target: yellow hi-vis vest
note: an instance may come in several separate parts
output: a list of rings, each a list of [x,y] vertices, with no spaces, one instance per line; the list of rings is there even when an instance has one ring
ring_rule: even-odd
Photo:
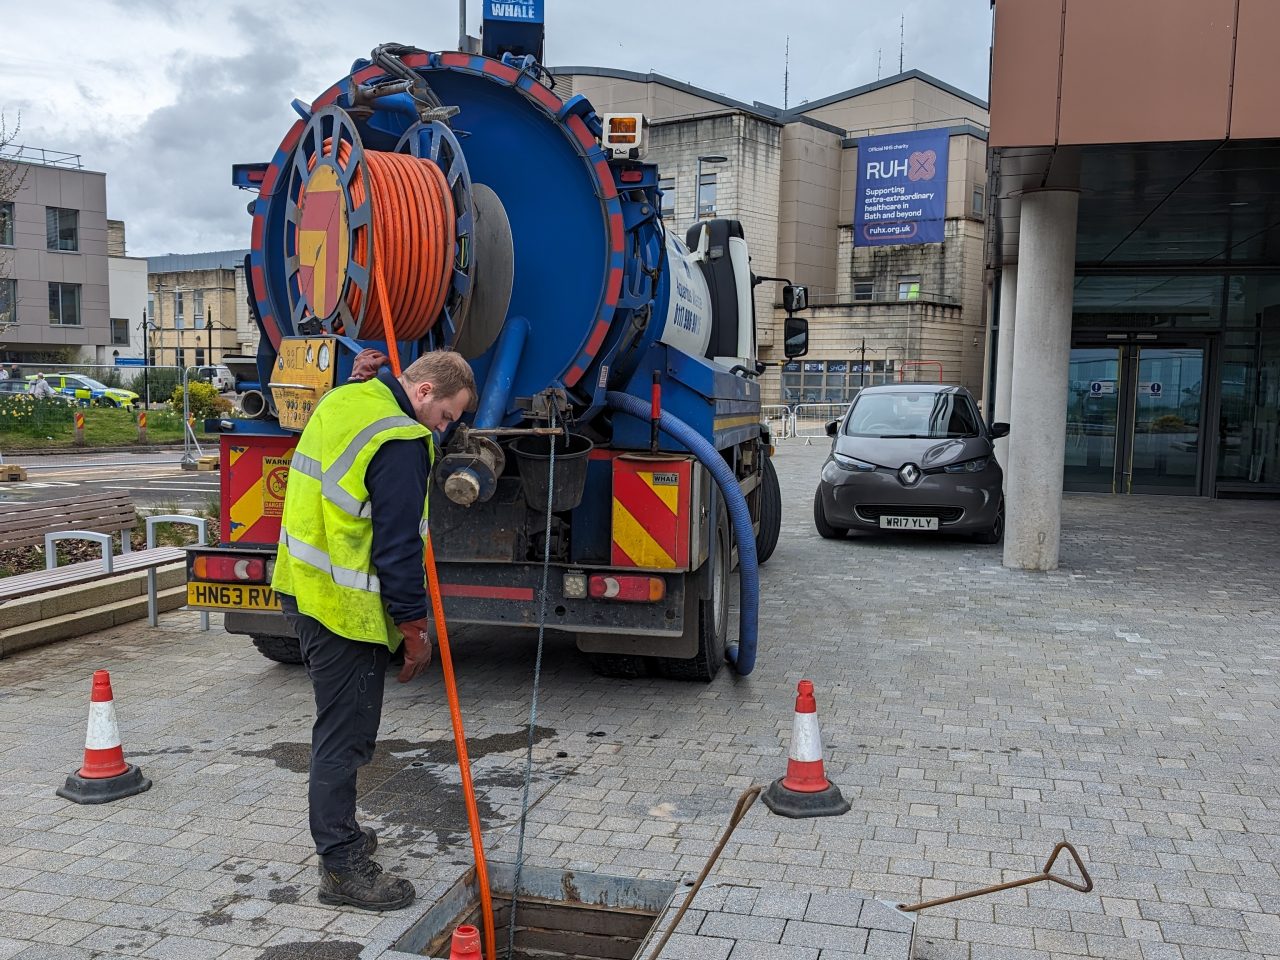
[[[378,578],[372,564],[373,528],[365,473],[372,458],[385,441],[416,438],[427,442],[431,463],[435,462],[430,430],[404,413],[389,388],[376,378],[365,382],[345,385],[324,395],[307,423],[291,460],[272,588],[295,598],[300,612],[314,618],[336,634],[354,640],[385,644],[394,652],[403,640],[383,605]],[[427,536],[427,504],[424,500],[420,533]]]

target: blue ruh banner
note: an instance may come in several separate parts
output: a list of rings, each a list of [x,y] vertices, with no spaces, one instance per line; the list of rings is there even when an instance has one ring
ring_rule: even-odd
[[[484,13],[484,19],[508,21],[526,23],[543,23],[543,0],[485,0]]]
[[[943,242],[948,171],[949,133],[945,128],[896,134],[863,137],[858,140],[858,173],[854,215],[854,246]]]

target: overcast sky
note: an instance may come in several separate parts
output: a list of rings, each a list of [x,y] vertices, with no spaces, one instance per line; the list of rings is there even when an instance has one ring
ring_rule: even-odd
[[[457,48],[457,0],[277,0],[253,6],[221,0],[58,0],[46,3],[5,0],[0,44],[0,110],[11,124],[21,113],[20,143],[81,154],[85,168],[107,172],[109,217],[126,221],[129,253],[138,256],[248,247],[250,223],[244,206],[253,196],[229,186],[232,163],[269,160],[295,116],[288,105],[295,96],[308,101],[348,72],[351,62],[384,41],[402,42],[433,50]],[[986,99],[990,18],[990,0],[642,0],[546,0],[546,63],[653,71],[744,101],[783,104],[784,37],[791,35],[790,101],[792,106],[878,79],[898,72],[899,17],[905,17],[904,64]],[[481,0],[467,0],[469,33],[478,35]]]

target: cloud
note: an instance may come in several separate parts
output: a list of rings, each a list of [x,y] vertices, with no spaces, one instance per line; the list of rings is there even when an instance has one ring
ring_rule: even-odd
[[[109,215],[126,221],[131,255],[247,247],[250,223],[244,208],[253,196],[229,185],[232,163],[269,161],[295,117],[288,104],[295,96],[309,101],[379,43],[396,40],[431,49],[452,49],[457,41],[457,8],[454,0],[407,4],[399,0],[364,0],[357,5],[329,0],[285,0],[253,7],[213,0],[199,5],[158,0],[61,0],[58,59],[15,54],[0,61],[0,89],[13,92],[0,106],[11,118],[21,108],[24,143],[83,154],[85,167],[107,172]],[[884,76],[897,72],[899,15],[905,16],[905,64],[985,98],[990,19],[989,0],[900,0],[897,5],[828,0],[782,3],[771,0],[744,0],[691,4],[683,0],[651,0],[639,18],[614,5],[577,0],[546,0],[546,62],[659,72],[743,101],[782,104],[785,36],[790,35],[790,104],[820,98],[876,79],[878,50]],[[49,8],[26,4],[5,15],[8,50],[43,49],[55,14]],[[468,32],[479,33],[480,1],[468,0]],[[41,94],[28,94],[35,79]]]

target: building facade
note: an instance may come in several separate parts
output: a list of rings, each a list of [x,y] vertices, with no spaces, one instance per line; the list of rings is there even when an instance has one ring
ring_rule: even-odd
[[[170,254],[148,259],[148,346],[151,362],[158,365],[199,366],[218,363],[226,356],[252,356],[256,354],[258,333],[249,316],[243,262],[247,249],[194,254]]]
[[[105,174],[83,169],[80,156],[9,144],[0,159],[0,179],[11,187],[0,200],[0,347],[0,360],[11,362],[55,360],[97,362],[100,350],[111,353],[113,337],[110,306]]]
[[[986,340],[986,286],[984,282],[984,234],[987,204],[986,103],[917,70],[785,110],[760,103],[746,104],[663,76],[589,67],[564,67],[553,70],[559,96],[585,95],[599,112],[643,112],[649,121],[643,158],[658,165],[665,221],[681,235],[700,218],[727,217],[742,222],[756,276],[781,277],[809,288],[810,355],[788,364],[783,357],[780,282],[762,283],[755,291],[759,352],[769,366],[761,381],[767,402],[847,402],[861,385],[896,377],[941,379],[964,384],[981,396]],[[854,217],[860,141],[871,136],[933,129],[946,131],[949,145],[945,231],[941,242],[868,246],[855,242]]]
[[[1260,0],[1138,0],[1108,6],[1087,0],[995,0],[991,93],[991,140],[998,206],[992,229],[991,266],[998,274],[998,355],[994,389],[996,418],[1011,421],[1005,565],[1043,570],[1057,566],[1062,490],[1195,496],[1278,496],[1280,491],[1280,119],[1273,102],[1280,66],[1270,47],[1280,32],[1280,6]]]
[[[108,263],[109,309],[111,340],[109,345],[97,346],[95,362],[100,365],[132,366],[140,364],[143,358],[145,308],[147,301],[147,263],[145,258],[127,257],[126,233],[125,224],[117,220],[108,220]]]

